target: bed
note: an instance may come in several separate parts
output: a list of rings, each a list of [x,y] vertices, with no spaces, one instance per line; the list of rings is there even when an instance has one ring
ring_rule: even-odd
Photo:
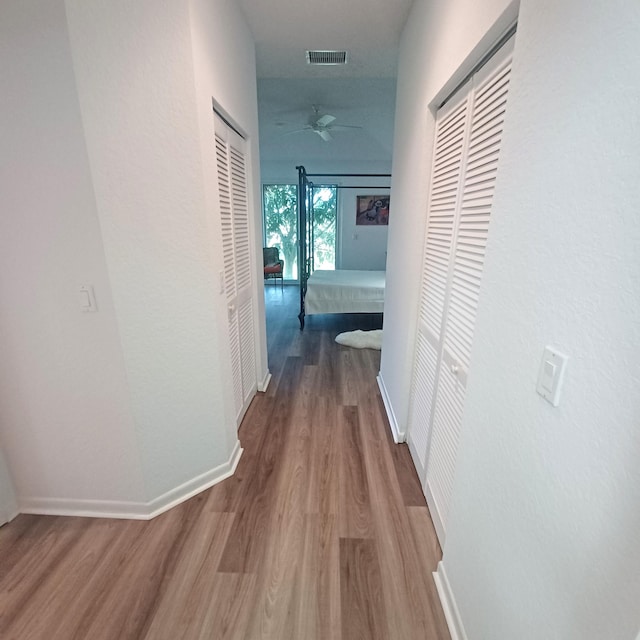
[[[385,271],[375,271],[339,270],[332,271],[323,270],[315,270],[308,279],[305,300],[305,315],[330,313],[382,313],[384,305],[385,281]]]
[[[382,313],[384,305],[385,283],[385,271],[337,270],[314,270],[314,187],[308,177],[335,178],[355,177],[376,178],[391,178],[390,174],[308,174],[303,166],[298,166],[299,186],[298,195],[298,229],[300,239],[298,243],[298,263],[300,267],[300,312],[298,316],[301,330],[304,330],[305,315],[322,314],[365,313]],[[332,185],[337,189],[377,190],[389,189],[389,185],[370,183],[366,185],[348,184]]]

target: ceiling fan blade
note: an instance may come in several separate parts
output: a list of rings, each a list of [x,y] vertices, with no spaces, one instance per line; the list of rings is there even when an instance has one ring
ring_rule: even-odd
[[[298,133],[312,130],[313,129],[309,126],[305,126],[305,127],[290,131],[282,133],[283,136],[290,135]]]
[[[326,142],[327,142],[333,139],[333,138],[329,132],[325,129],[321,129],[319,130],[315,130],[316,133]]]
[[[326,114],[328,115],[321,116],[316,122],[316,126],[325,127],[327,126],[336,120],[336,117],[332,115]]]
[[[362,126],[352,125],[345,125],[337,124],[339,125],[334,125],[330,128],[333,129],[360,129],[364,128]]]

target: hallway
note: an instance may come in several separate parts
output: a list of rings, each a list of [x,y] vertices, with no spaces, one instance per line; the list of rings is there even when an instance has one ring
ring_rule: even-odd
[[[381,316],[332,316],[308,318],[304,334],[297,329],[297,288],[266,286],[267,328],[272,379],[267,392],[254,398],[239,432],[244,452],[234,476],[149,522],[30,516],[22,515],[0,530],[0,637],[8,639],[97,639],[256,638],[320,640],[449,638],[431,574],[441,556],[423,496],[406,447],[392,444],[375,378],[379,367],[379,352],[341,347],[332,340],[339,331],[380,327]]]

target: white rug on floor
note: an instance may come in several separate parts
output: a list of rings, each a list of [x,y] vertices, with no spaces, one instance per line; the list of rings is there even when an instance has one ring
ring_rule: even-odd
[[[353,331],[341,333],[336,336],[335,341],[339,344],[360,349],[365,348],[381,350],[382,342],[382,330],[374,330],[368,331],[357,330]]]

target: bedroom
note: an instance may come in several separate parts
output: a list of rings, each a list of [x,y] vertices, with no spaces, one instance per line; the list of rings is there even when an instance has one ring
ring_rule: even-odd
[[[370,65],[366,70],[372,77],[353,77],[354,73],[363,73],[359,65],[356,72],[348,65],[305,65],[303,55],[301,60],[279,71],[282,75],[296,73],[299,77],[260,77],[261,70],[274,68],[258,58],[258,96],[260,131],[261,175],[264,188],[270,195],[282,188],[289,191],[289,205],[284,215],[292,221],[285,229],[290,236],[301,230],[294,201],[299,191],[314,189],[315,210],[325,211],[326,203],[321,200],[323,183],[331,200],[331,212],[322,216],[324,228],[319,229],[318,214],[311,214],[310,203],[305,200],[308,218],[302,238],[309,234],[309,241],[301,247],[281,235],[285,225],[280,224],[283,210],[279,199],[277,213],[270,213],[270,200],[263,197],[265,221],[265,246],[278,246],[285,265],[285,278],[290,282],[303,274],[305,280],[302,285],[306,292],[306,277],[316,270],[385,271],[388,230],[388,207],[384,216],[367,215],[363,196],[389,199],[395,99],[395,77],[379,77],[389,71],[388,66],[379,68]],[[310,175],[309,181],[302,182],[296,168],[302,164]],[[308,270],[299,275],[298,263],[301,259]],[[362,99],[363,95],[375,96],[367,100]],[[305,318],[300,309],[301,324]],[[333,175],[319,175],[322,171]],[[365,173],[376,174],[370,178]]]
[[[353,42],[357,64],[331,65],[308,65],[303,49],[298,60],[291,59],[286,65],[276,67],[272,61],[273,53],[263,47],[258,56],[258,93],[260,136],[261,179],[265,188],[277,189],[279,185],[291,185],[297,194],[301,189],[297,167],[303,165],[309,174],[317,174],[309,179],[316,187],[325,184],[333,190],[337,201],[335,225],[331,239],[331,258],[328,263],[318,264],[323,259],[304,245],[305,257],[286,252],[285,278],[298,278],[298,261],[309,256],[309,274],[317,269],[385,271],[389,217],[367,221],[363,214],[361,196],[390,196],[396,83],[391,56],[380,53],[378,60],[365,62],[359,51],[364,50],[365,39]],[[283,247],[282,239],[277,233],[265,234],[265,245]],[[295,41],[287,44],[293,53],[303,41],[299,35]],[[326,121],[328,128],[320,130],[315,123]],[[301,307],[296,314],[304,324],[304,314]],[[288,216],[297,216],[291,205]],[[318,244],[317,234],[311,242]],[[368,173],[381,177],[362,176]],[[316,175],[324,172],[332,175]]]

